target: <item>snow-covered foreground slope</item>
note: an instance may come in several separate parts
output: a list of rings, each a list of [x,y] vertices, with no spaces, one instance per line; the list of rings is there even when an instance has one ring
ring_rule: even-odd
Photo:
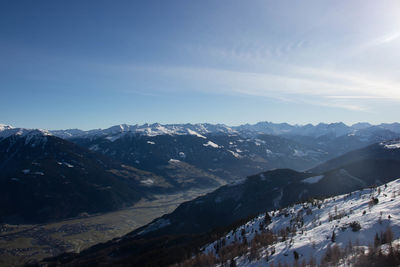
[[[263,214],[230,232],[224,237],[204,247],[203,254],[216,253],[220,257],[225,246],[230,253],[234,250],[233,244],[243,243],[244,238],[247,242],[246,249],[239,255],[235,255],[227,260],[234,258],[238,266],[276,266],[287,263],[291,266],[296,263],[295,256],[298,256],[298,264],[304,261],[308,264],[312,257],[316,263],[320,263],[325,256],[328,248],[336,245],[343,250],[351,243],[353,247],[365,248],[369,245],[374,244],[374,238],[377,232],[379,236],[390,228],[394,239],[400,239],[400,178],[390,183],[376,188],[366,189],[322,200],[313,200],[276,211],[268,212],[270,220]],[[252,241],[257,234],[260,240],[263,235],[268,245],[257,245]],[[351,266],[351,264],[341,262],[345,266]],[[361,229],[357,228],[358,222]]]

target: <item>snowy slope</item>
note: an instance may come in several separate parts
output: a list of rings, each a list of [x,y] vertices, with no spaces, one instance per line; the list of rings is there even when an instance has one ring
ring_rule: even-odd
[[[268,213],[272,219],[270,225],[264,226],[265,215],[263,214],[230,232],[223,238],[204,247],[204,254],[213,253],[224,243],[226,247],[234,242],[241,242],[245,236],[249,245],[256,234],[267,231],[275,234],[286,228],[294,229],[284,241],[280,235],[275,243],[267,247],[259,247],[257,259],[250,260],[249,252],[235,258],[236,264],[240,266],[268,266],[272,263],[276,265],[286,263],[291,266],[295,263],[294,252],[299,254],[299,263],[304,260],[308,263],[312,256],[318,264],[322,260],[328,247],[335,244],[344,249],[350,242],[355,246],[366,248],[369,244],[373,243],[375,234],[383,232],[390,226],[395,240],[400,238],[400,178],[394,181],[376,188],[360,190],[352,193],[322,200],[298,204],[282,210]],[[361,227],[360,231],[352,231],[350,224],[355,221],[359,222]],[[372,204],[372,198],[378,199],[377,204]],[[333,231],[335,235],[335,243],[332,242]]]

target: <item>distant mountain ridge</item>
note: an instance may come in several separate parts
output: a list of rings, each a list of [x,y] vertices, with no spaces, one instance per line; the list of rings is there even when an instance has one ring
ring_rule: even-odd
[[[223,124],[199,123],[194,124],[190,123],[182,124],[162,124],[158,123],[138,125],[133,125],[123,124],[117,125],[104,129],[80,130],[81,129],[49,130],[52,134],[62,138],[84,137],[100,135],[110,135],[131,132],[151,136],[166,134],[174,135],[193,134],[226,133],[251,132],[278,135],[297,135],[312,136],[316,137],[328,134],[335,134],[337,137],[348,134],[354,134],[358,131],[374,127],[378,129],[388,130],[396,133],[400,133],[400,123],[385,123],[374,125],[364,122],[356,123],[350,126],[341,122],[335,123],[320,123],[315,125],[311,124],[301,125],[293,125],[286,123],[259,122],[255,124],[245,124],[237,126],[230,126]],[[0,124],[0,132],[15,129],[20,129],[8,125]]]
[[[77,129],[59,130],[51,131],[53,134],[63,138],[89,137],[92,136],[114,136],[115,134],[115,139],[121,136],[125,133],[135,133],[148,136],[165,135],[200,135],[210,133],[232,133],[237,132],[230,127],[223,124],[211,124],[207,123],[199,124],[167,124],[163,125],[158,123],[150,124],[146,124],[140,125],[128,125],[126,124],[116,125],[106,129],[99,129],[84,131]]]
[[[328,124],[326,123],[320,123],[316,125],[309,124],[303,125],[291,125],[287,123],[259,122],[253,125],[247,124],[234,127],[231,128],[238,131],[260,132],[261,133],[276,135],[295,135],[316,137],[320,137],[326,135],[332,135],[336,137],[347,135],[357,135],[361,132],[367,132],[373,129],[387,130],[397,134],[400,133],[400,123],[372,125],[368,123],[357,123],[349,126],[341,122]]]
[[[254,124],[245,124],[237,126],[230,126],[223,124],[199,123],[194,124],[190,123],[182,124],[162,124],[158,123],[138,125],[134,125],[122,124],[103,129],[81,130],[79,129],[49,130],[50,133],[61,138],[67,138],[122,135],[125,133],[135,133],[148,136],[165,135],[193,135],[214,134],[223,133],[227,134],[234,133],[243,133],[279,135],[294,135],[318,137],[325,135],[333,135],[337,137],[348,135],[356,135],[374,130],[385,130],[400,134],[400,123],[383,123],[378,125],[374,125],[364,122],[356,123],[350,126],[341,122],[333,123],[320,123],[315,125],[311,124],[301,125],[293,125],[285,123],[259,122]],[[0,124],[0,137],[10,134],[24,128],[15,128],[8,125]],[[119,138],[117,136],[113,139]]]

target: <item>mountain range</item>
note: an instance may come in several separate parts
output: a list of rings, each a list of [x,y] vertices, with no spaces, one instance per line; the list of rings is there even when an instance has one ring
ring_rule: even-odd
[[[54,135],[65,139],[78,137],[101,136],[105,136],[117,138],[128,132],[150,136],[170,134],[171,135],[187,135],[185,134],[200,135],[214,133],[245,133],[279,135],[294,135],[318,137],[326,135],[333,135],[337,137],[345,135],[365,135],[370,131],[384,130],[399,134],[400,132],[400,123],[384,123],[377,125],[373,125],[369,123],[357,123],[349,126],[341,122],[335,123],[320,123],[315,125],[311,124],[301,125],[293,125],[286,123],[259,122],[255,124],[247,124],[236,126],[228,126],[224,124],[196,123],[198,124],[158,124],[160,123],[137,125],[128,125],[126,124],[116,125],[106,129],[81,130],[79,129],[53,130],[49,131]],[[22,128],[15,128],[8,125],[0,124],[0,131],[5,135],[9,131],[15,131]]]
[[[271,170],[250,176],[243,182],[233,185],[226,185],[208,194],[182,204],[173,212],[165,215],[123,237],[93,247],[79,254],[65,254],[55,258],[45,260],[46,263],[81,265],[89,265],[101,262],[105,265],[122,266],[131,264],[136,265],[146,264],[150,266],[169,265],[187,258],[201,248],[246,222],[248,217],[253,217],[265,211],[275,211],[306,200],[323,198],[352,192],[364,188],[380,185],[394,180],[400,176],[400,141],[388,141],[375,144],[344,155],[328,164],[323,164],[308,171],[300,172],[288,169]],[[346,157],[352,161],[345,161]]]
[[[389,182],[400,177],[400,132],[398,123],[374,125],[360,123],[350,126],[340,123],[299,126],[295,125],[261,122],[256,124],[231,127],[222,124],[128,125],[117,125],[104,130],[62,130],[54,131],[19,128],[0,124],[0,222],[16,224],[23,223],[43,223],[118,210],[129,207],[142,199],[151,199],[162,194],[184,194],[193,189],[200,189],[207,194],[181,204],[171,214],[166,214],[120,238],[93,247],[78,254],[71,253],[45,260],[46,264],[96,265],[100,263],[107,265],[168,265],[181,261],[201,247],[227,231],[262,212],[276,210],[313,198],[319,199]]]
[[[375,143],[400,137],[398,123],[373,126],[365,123],[348,126],[342,123],[298,126],[294,125],[263,122],[253,125],[245,125],[234,127],[229,127],[222,124],[177,124],[173,125],[147,124],[139,126],[119,125],[103,130],[67,130],[53,131],[17,128],[0,124],[0,181],[2,185],[2,205],[0,221],[9,222],[43,222],[77,216],[82,213],[95,213],[119,209],[130,205],[143,198],[150,198],[155,194],[161,194],[179,192],[195,188],[200,188],[211,191],[225,184],[233,184],[243,181],[244,177],[267,170],[282,168],[289,168],[301,172],[350,151]],[[29,201],[22,195],[29,196],[34,201]]]

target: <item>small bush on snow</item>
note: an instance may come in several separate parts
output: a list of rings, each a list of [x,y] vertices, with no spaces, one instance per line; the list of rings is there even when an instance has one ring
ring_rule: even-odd
[[[359,222],[358,221],[354,221],[350,223],[350,226],[353,232],[356,232],[360,230],[361,228],[361,226]]]

